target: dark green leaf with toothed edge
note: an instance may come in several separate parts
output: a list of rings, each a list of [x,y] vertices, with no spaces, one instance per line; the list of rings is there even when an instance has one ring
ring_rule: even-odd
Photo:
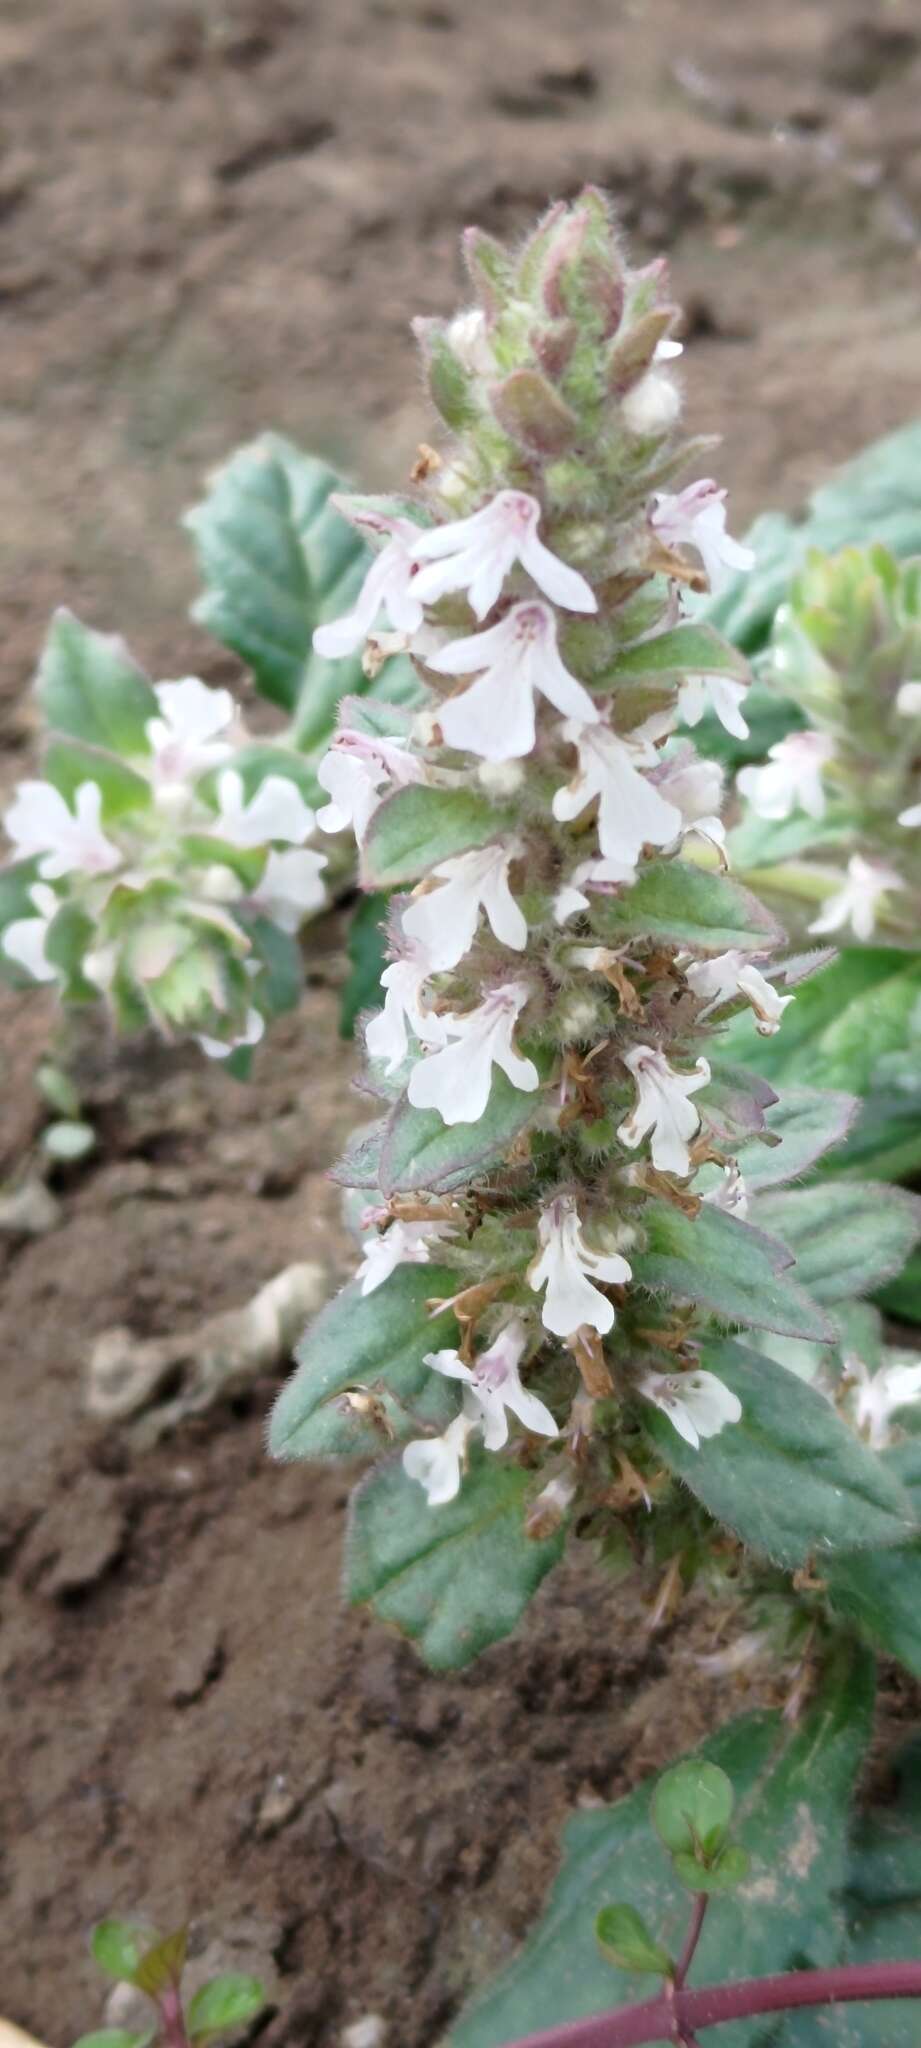
[[[748,662],[743,655],[708,624],[689,622],[649,637],[619,654],[613,665],[593,681],[593,688],[600,690],[635,681],[679,682],[691,675],[715,675],[746,682],[750,674]]]
[[[456,1274],[440,1265],[399,1266],[381,1286],[365,1297],[355,1281],[348,1286],[315,1318],[296,1350],[297,1369],[277,1399],[269,1425],[269,1449],[277,1459],[346,1457],[379,1451],[387,1435],[400,1440],[444,1427],[457,1409],[456,1388],[424,1364],[425,1354],[457,1344],[460,1329],[451,1310],[430,1317],[426,1304],[432,1299],[447,1299],[458,1289]],[[386,1431],[376,1427],[369,1411],[340,1402],[339,1397],[352,1390],[369,1395],[386,1420]]]
[[[760,1194],[751,1211],[752,1221],[796,1246],[797,1276],[818,1302],[834,1303],[868,1293],[899,1272],[921,1233],[921,1198],[884,1184],[824,1180],[813,1187]]]
[[[844,1924],[838,1897],[846,1869],[848,1816],[857,1776],[869,1738],[873,1695],[872,1659],[848,1646],[829,1668],[819,1696],[795,1725],[785,1726],[779,1714],[751,1714],[727,1724],[696,1753],[727,1772],[737,1798],[733,1833],[751,1856],[751,1871],[731,1896],[720,1899],[705,1921],[695,1959],[693,1982],[715,1982],[837,1961]],[[615,1903],[628,1902],[674,1955],[683,1945],[689,1919],[689,1897],[674,1877],[669,1856],[655,1841],[649,1813],[654,1781],[647,1780],[612,1806],[574,1815],[563,1832],[563,1860],[544,1914],[518,1956],[476,1997],[449,2034],[449,2048],[499,2048],[535,2030],[604,2011],[650,1996],[648,1979],[613,1966],[597,1943],[597,1916]],[[766,2048],[765,2022],[763,2018],[718,2029],[730,2048]]]
[[[431,1509],[420,1485],[406,1476],[398,1460],[374,1468],[352,1497],[347,1548],[346,1586],[352,1604],[368,1603],[379,1620],[390,1622],[415,1641],[432,1670],[461,1670],[484,1649],[509,1635],[544,1577],[562,1556],[563,1531],[537,1542],[525,1534],[524,1516],[534,1479],[514,1464],[476,1449],[456,1499]]]
[[[592,922],[599,935],[614,944],[634,936],[662,938],[714,954],[733,948],[758,954],[776,943],[783,934],[769,911],[751,893],[727,877],[676,860],[646,863],[640,870],[636,883],[617,897],[593,899]]]
[[[148,721],[160,714],[153,687],[118,636],[102,634],[84,626],[72,613],[62,609],[55,614],[43,649],[36,680],[37,694],[48,730],[125,757],[148,755],[150,748],[145,729]]]
[[[242,448],[212,477],[207,497],[186,515],[184,523],[193,535],[206,588],[192,610],[196,619],[251,666],[259,692],[294,716],[294,740],[305,751],[321,746],[329,736],[340,698],[349,690],[363,696],[368,687],[358,654],[333,662],[314,653],[312,642],[314,628],[352,608],[371,558],[362,537],[328,501],[340,482],[328,466],[280,435],[265,434]],[[374,688],[385,696],[392,672],[401,695],[407,663],[387,662]]]
[[[683,1302],[696,1302],[708,1308],[724,1322],[748,1325],[821,1342],[833,1342],[836,1328],[788,1273],[795,1259],[788,1245],[705,1202],[695,1218],[666,1203],[651,1201],[645,1207],[646,1249],[632,1259],[634,1283],[653,1289],[670,1292]]]
[[[780,1365],[729,1339],[706,1346],[700,1361],[739,1396],[742,1418],[694,1449],[679,1436],[665,1414],[644,1403],[642,1416],[663,1460],[714,1516],[757,1552],[791,1569],[814,1557],[820,1569],[836,1553],[903,1544],[917,1523],[912,1501],[895,1473],[855,1436],[826,1398]]]
[[[404,1096],[391,1113],[383,1142],[380,1161],[380,1187],[384,1196],[422,1190],[448,1192],[464,1185],[471,1176],[502,1159],[517,1136],[527,1127],[534,1115],[536,1095],[516,1090],[501,1071],[494,1069],[492,1086],[486,1109],[478,1122],[446,1126],[437,1110],[415,1110]]]
[[[417,880],[437,863],[497,838],[510,829],[510,817],[473,791],[412,784],[394,792],[375,810],[362,848],[362,868],[366,886],[385,888]]]

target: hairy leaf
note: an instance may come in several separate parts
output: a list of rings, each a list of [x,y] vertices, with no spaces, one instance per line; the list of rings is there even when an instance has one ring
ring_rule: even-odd
[[[365,1297],[354,1281],[319,1313],[296,1349],[297,1369],[276,1400],[269,1424],[269,1448],[278,1459],[349,1457],[379,1451],[389,1437],[401,1440],[423,1433],[426,1426],[443,1427],[457,1408],[456,1390],[424,1363],[426,1353],[457,1344],[460,1330],[451,1311],[430,1317],[425,1304],[432,1298],[447,1298],[457,1290],[457,1276],[441,1265],[399,1266],[381,1286]],[[355,1408],[337,1399],[349,1390],[370,1397],[375,1408]]]
[[[560,1560],[563,1544],[563,1530],[547,1539],[532,1542],[525,1533],[524,1512],[533,1481],[519,1466],[475,1450],[457,1498],[430,1510],[420,1485],[407,1477],[398,1461],[375,1467],[352,1497],[347,1553],[347,1588],[352,1603],[369,1603],[378,1619],[392,1623],[415,1642],[432,1670],[461,1670],[485,1648],[509,1635],[546,1573]]]
[[[403,1097],[392,1111],[383,1140],[380,1163],[380,1188],[385,1195],[420,1190],[447,1192],[462,1186],[472,1175],[504,1157],[512,1143],[534,1117],[535,1095],[516,1089],[501,1070],[494,1069],[492,1086],[485,1111],[477,1123],[446,1126],[437,1110],[417,1110]]]
[[[749,892],[727,877],[675,860],[649,863],[641,868],[637,882],[620,896],[593,902],[593,924],[612,944],[635,935],[663,938],[713,954],[732,949],[759,953],[781,936],[780,929],[768,910]]]
[[[799,1284],[786,1276],[795,1259],[787,1245],[705,1202],[695,1218],[666,1203],[648,1202],[644,1210],[648,1247],[632,1259],[634,1282],[653,1289],[666,1289],[684,1302],[699,1302],[725,1322],[748,1325],[821,1342],[833,1342],[835,1329]]]
[[[461,788],[449,790],[412,783],[388,796],[373,813],[362,851],[362,867],[366,886],[385,888],[412,881],[429,872],[436,863],[496,839],[510,826],[508,817],[475,791]]]
[[[791,1569],[814,1557],[820,1566],[837,1553],[898,1544],[908,1539],[916,1519],[910,1498],[891,1469],[853,1434],[828,1400],[782,1366],[729,1339],[706,1347],[701,1362],[736,1393],[742,1405],[742,1418],[694,1449],[679,1436],[663,1412],[650,1407],[643,1417],[663,1459],[710,1511],[754,1550]]]
[[[921,1200],[903,1190],[871,1183],[826,1180],[811,1188],[767,1192],[759,1196],[751,1211],[753,1221],[796,1247],[797,1277],[818,1302],[833,1303],[870,1292],[898,1272],[921,1234]]]
[[[84,626],[72,613],[62,609],[54,615],[40,660],[35,686],[44,718],[51,734],[61,734],[120,755],[135,756],[150,753],[145,728],[147,721],[157,716],[159,707],[152,686],[119,637],[102,634]]]

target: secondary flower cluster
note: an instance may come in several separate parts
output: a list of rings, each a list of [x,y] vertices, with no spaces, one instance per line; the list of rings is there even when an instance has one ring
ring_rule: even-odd
[[[771,747],[764,765],[746,767],[738,776],[738,788],[753,812],[771,830],[747,831],[739,841],[740,859],[751,843],[753,864],[786,863],[779,883],[805,899],[822,899],[807,929],[816,936],[840,934],[866,942],[882,925],[886,936],[915,943],[921,902],[921,681],[921,596],[916,563],[898,564],[882,547],[846,549],[836,558],[811,555],[777,617],[768,666],[769,680],[809,718],[809,729],[794,731]]]
[[[52,735],[45,779],[21,782],[3,820],[16,863],[6,874],[19,882],[22,909],[5,924],[0,939],[5,958],[38,982],[56,982],[64,994],[86,999],[101,993],[126,1029],[152,1022],[167,1034],[190,1033],[209,1056],[222,1058],[263,1036],[266,1008],[265,928],[290,936],[323,902],[326,855],[310,844],[317,820],[294,779],[281,771],[252,776],[242,722],[231,694],[190,677],[149,687],[142,678],[138,726],[115,754]],[[56,630],[79,635],[86,664],[103,663],[110,644],[65,620]]]
[[[449,1266],[462,1342],[427,1355],[428,1370],[461,1383],[461,1407],[441,1435],[412,1437],[402,1459],[434,1507],[456,1495],[472,1439],[499,1450],[515,1417],[531,1446],[551,1440],[556,1466],[533,1512],[541,1528],[574,1497],[612,1498],[611,1476],[644,1456],[643,1402],[659,1407],[691,1446],[740,1419],[737,1395],[700,1365],[694,1314],[634,1282],[654,1211],[697,1214],[704,1198],[694,1178],[707,1161],[725,1169],[716,1204],[739,1219],[746,1199],[733,1159],[734,1136],[758,1125],[742,1094],[708,1097],[715,1023],[748,1002],[763,1032],[776,1031],[787,1002],[759,966],[779,935],[766,914],[711,945],[700,892],[727,906],[720,770],[677,735],[710,704],[731,732],[743,731],[744,670],[714,634],[704,639],[686,622],[681,590],[711,586],[751,558],[726,532],[725,494],[708,478],[674,492],[666,487],[691,451],[675,442],[679,397],[667,362],[680,352],[661,268],[626,270],[603,201],[591,191],[571,208],[555,207],[517,259],[474,233],[465,246],[480,304],[449,325],[420,323],[433,397],[458,437],[442,459],[425,449],[415,496],[337,502],[379,551],[354,609],[315,635],[320,653],[345,656],[376,635],[399,636],[429,693],[424,710],[373,718],[353,699],[318,774],[330,800],[317,819],[323,831],[354,830],[366,884],[415,883],[394,900],[383,1006],[366,1024],[370,1090],[386,1101],[412,1161],[397,1189],[385,1173],[368,1215],[360,1291],[373,1294],[404,1264]]]

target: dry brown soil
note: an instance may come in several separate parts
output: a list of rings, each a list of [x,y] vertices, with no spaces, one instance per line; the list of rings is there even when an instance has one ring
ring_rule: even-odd
[[[262,425],[278,426],[372,479],[401,478],[425,421],[406,327],[410,313],[448,310],[460,289],[457,232],[471,218],[503,233],[588,177],[613,189],[639,252],[668,248],[688,317],[688,412],[697,429],[721,428],[737,527],[765,502],[791,506],[839,460],[918,409],[921,21],[913,5],[693,0],[194,0],[9,0],[0,9],[0,299],[5,317],[0,400],[0,669],[7,783],[32,762],[35,726],[26,688],[49,608],[64,598],[95,625],[122,628],[157,675],[233,673],[186,621],[195,572],[176,521],[208,466]],[[84,1364],[93,1335],[120,1321],[147,1335],[180,1330],[241,1301],[287,1260],[320,1258],[335,1285],[349,1257],[325,1171],[358,1108],[348,1086],[353,1054],[335,1039],[336,930],[316,939],[305,1011],[277,1030],[248,1091],[193,1060],[92,1043],[80,1065],[101,1142],[93,1160],[61,1184],[62,1221],[49,1236],[7,1240],[0,1525],[3,1709],[2,2010],[58,2048],[99,2019],[102,1993],[84,1950],[87,1926],[109,1909],[194,1921],[197,1947],[268,1966],[278,2007],[264,2038],[275,2048],[329,2044],[362,2012],[385,2016],[390,2048],[431,2043],[468,1989],[509,1953],[540,1905],[568,1807],[615,1794],[733,1705],[693,1660],[719,1626],[701,1607],[650,1641],[642,1588],[612,1589],[579,1559],[543,1592],[528,1626],[458,1682],[427,1678],[409,1650],[339,1604],[345,1475],[268,1467],[261,1442],[268,1383],[141,1457],[83,1417]],[[40,997],[6,1001],[0,1162],[20,1170],[40,1118],[30,1076],[52,1028]]]

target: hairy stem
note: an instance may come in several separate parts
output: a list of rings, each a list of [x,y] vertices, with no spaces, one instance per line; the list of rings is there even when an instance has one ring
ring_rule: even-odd
[[[511,2048],[637,2048],[666,2039],[688,2042],[695,2030],[765,2013],[850,2002],[912,1997],[921,1998],[921,1962],[906,1961],[844,1966],[788,1973],[689,1990],[672,1986],[655,1999],[543,2030],[519,2039]]]

